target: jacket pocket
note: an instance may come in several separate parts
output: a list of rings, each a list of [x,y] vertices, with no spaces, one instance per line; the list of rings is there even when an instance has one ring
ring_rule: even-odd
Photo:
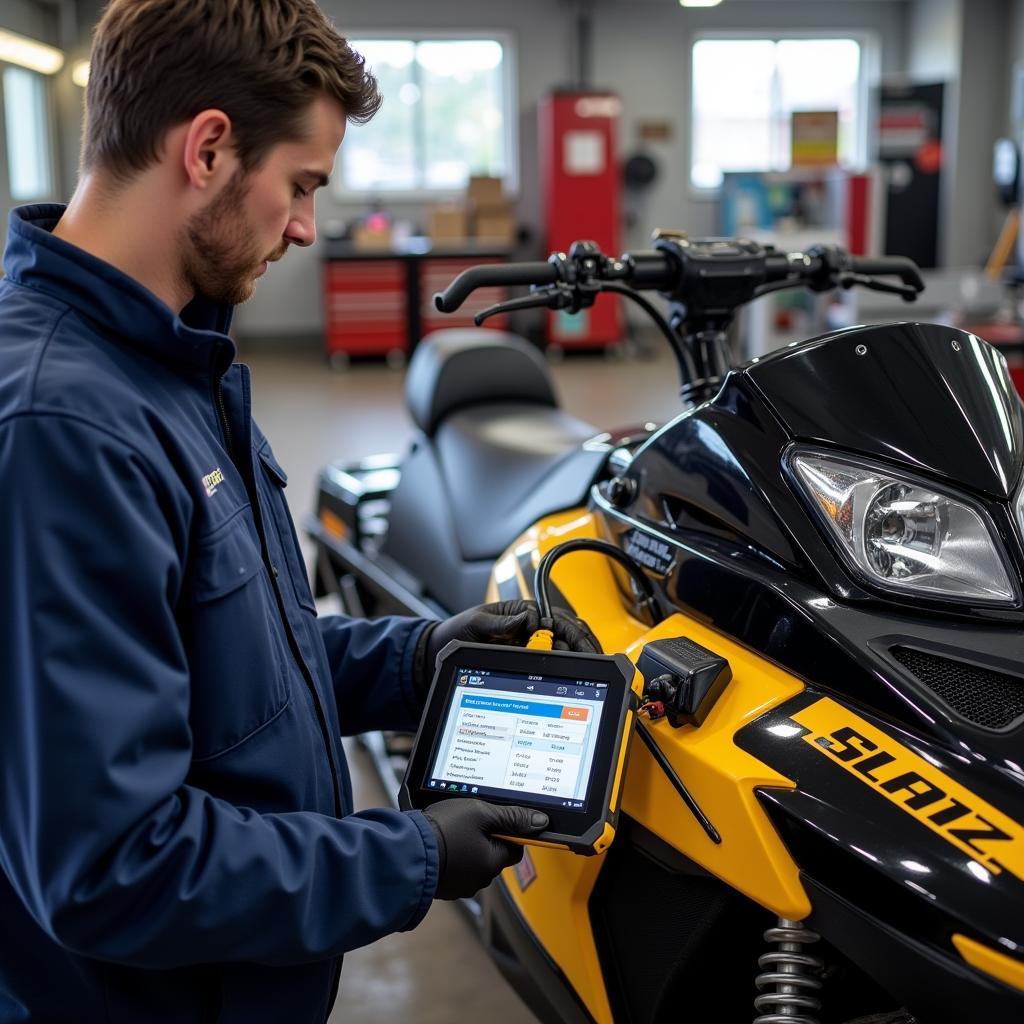
[[[196,602],[210,602],[227,595],[243,586],[259,572],[262,566],[262,559],[246,530],[237,528],[237,521],[241,516],[236,516],[210,538],[200,541],[193,592]]]
[[[264,441],[257,454],[269,487],[269,512],[287,567],[296,599],[303,608],[316,616],[316,608],[310,587],[301,550],[284,493],[284,489],[287,485],[287,475],[276,459],[268,442]]]
[[[213,759],[245,741],[280,712],[288,700],[288,647],[273,591],[256,540],[248,505],[230,520],[198,543],[193,554],[191,600],[184,612],[183,634],[186,638],[191,675],[190,723],[193,739],[193,761]]]

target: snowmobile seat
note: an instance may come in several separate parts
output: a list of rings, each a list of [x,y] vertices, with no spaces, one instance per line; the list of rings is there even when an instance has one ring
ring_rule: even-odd
[[[416,350],[407,375],[406,394],[408,407],[421,434],[403,464],[402,477],[394,493],[386,551],[430,587],[450,609],[465,606],[486,581],[489,566],[527,527],[548,514],[585,503],[591,486],[607,456],[606,444],[587,444],[600,430],[560,410],[545,361],[531,344],[512,334],[489,330],[455,329],[435,332]],[[466,575],[465,586],[448,582],[456,574]]]

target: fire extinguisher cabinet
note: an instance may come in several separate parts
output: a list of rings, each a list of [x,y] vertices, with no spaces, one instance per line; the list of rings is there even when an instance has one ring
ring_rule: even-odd
[[[614,94],[593,92],[560,92],[541,99],[538,110],[539,142],[546,232],[545,245],[548,252],[567,251],[574,240],[593,240],[606,255],[617,256],[620,252],[620,182],[617,152],[617,133],[621,102]],[[605,294],[591,307],[575,315],[556,310],[547,314],[547,344],[560,348],[600,348],[622,343],[624,326],[619,298]]]

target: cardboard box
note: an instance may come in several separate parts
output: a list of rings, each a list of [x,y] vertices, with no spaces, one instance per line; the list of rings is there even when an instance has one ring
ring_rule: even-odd
[[[501,178],[484,176],[470,176],[467,188],[467,199],[474,210],[479,211],[504,206],[506,202],[503,189],[503,182]]]
[[[468,211],[464,205],[458,204],[437,204],[430,209],[428,232],[434,243],[447,243],[464,241],[468,235],[469,223]]]
[[[390,249],[392,244],[392,232],[389,224],[386,228],[375,228],[362,224],[354,228],[351,236],[353,244],[357,249],[378,251]]]
[[[507,248],[513,247],[517,240],[518,226],[510,208],[505,210],[492,213],[478,213],[474,219],[474,236],[477,242]]]

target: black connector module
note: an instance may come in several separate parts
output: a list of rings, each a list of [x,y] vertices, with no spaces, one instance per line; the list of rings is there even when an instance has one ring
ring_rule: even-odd
[[[728,661],[685,637],[677,637],[649,642],[645,646],[636,665],[645,680],[645,697],[649,700],[663,702],[671,725],[676,727],[686,724],[700,726],[733,676]]]

